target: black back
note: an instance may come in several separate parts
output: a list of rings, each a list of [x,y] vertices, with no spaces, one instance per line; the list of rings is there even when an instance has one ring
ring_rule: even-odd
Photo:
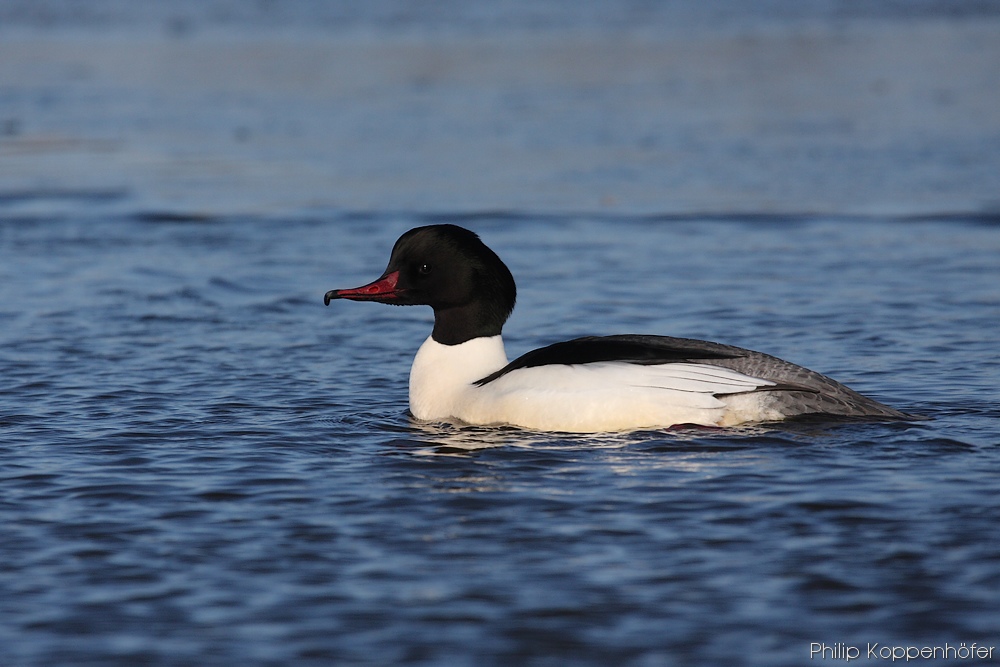
[[[528,352],[493,374],[478,380],[475,384],[482,386],[516,369],[555,364],[581,364],[614,361],[644,365],[738,358],[748,352],[740,348],[700,340],[648,335],[614,335],[583,337],[554,344]]]

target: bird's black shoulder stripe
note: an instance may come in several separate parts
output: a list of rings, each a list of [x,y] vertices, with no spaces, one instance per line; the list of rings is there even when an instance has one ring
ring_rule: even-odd
[[[648,335],[614,335],[585,337],[553,344],[527,353],[516,359],[503,368],[475,382],[476,386],[483,386],[514,370],[545,365],[571,365],[614,361],[644,365],[687,362],[712,359],[729,359],[744,356],[746,351],[736,347],[699,340]]]

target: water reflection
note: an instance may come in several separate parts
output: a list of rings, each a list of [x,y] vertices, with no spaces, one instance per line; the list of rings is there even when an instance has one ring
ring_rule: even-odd
[[[532,431],[515,427],[471,425],[459,422],[426,422],[409,417],[405,430],[408,437],[393,439],[389,444],[422,455],[467,455],[484,450],[499,448],[519,448],[540,451],[570,451],[576,449],[630,449],[652,453],[704,452],[781,445],[790,446],[833,433],[837,427],[844,424],[844,420],[805,418],[770,424],[752,424],[734,428],[721,429],[694,425],[682,425],[663,429],[587,434]]]
[[[413,441],[407,441],[412,449],[414,443],[418,443],[415,453],[426,455],[468,455],[482,450],[498,448],[519,448],[537,450],[569,450],[581,448],[594,449],[613,449],[626,447],[632,440],[632,434],[624,433],[594,434],[583,435],[540,432],[505,426],[480,426],[457,423],[440,422],[432,423],[411,419],[409,426]]]

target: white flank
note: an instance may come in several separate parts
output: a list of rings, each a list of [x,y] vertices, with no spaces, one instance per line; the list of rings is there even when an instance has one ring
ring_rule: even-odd
[[[539,430],[578,432],[597,432],[669,427],[678,424],[729,426],[744,422],[783,418],[780,413],[764,408],[760,394],[747,393],[776,383],[715,366],[690,363],[643,365],[618,362],[541,366],[514,370],[481,387],[472,383],[506,366],[507,360],[501,336],[473,339],[459,345],[447,346],[428,338],[417,353],[410,375],[410,410],[416,418],[424,420],[456,419],[473,424],[507,424]]]

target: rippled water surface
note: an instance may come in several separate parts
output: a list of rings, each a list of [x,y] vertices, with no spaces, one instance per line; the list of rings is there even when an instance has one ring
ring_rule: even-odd
[[[1000,658],[1000,13],[997,0],[798,0],[675,2],[300,0],[293,2],[0,0],[0,667],[253,667],[354,665],[797,666],[837,662],[809,655],[812,646],[992,646]],[[518,306],[504,333],[510,356],[572,336],[634,332],[696,337],[762,350],[825,373],[891,405],[932,419],[908,423],[788,422],[729,430],[679,429],[587,436],[413,423],[407,413],[407,374],[413,354],[430,331],[430,310],[322,300],[326,290],[361,285],[380,275],[399,233],[434,221],[470,226],[505,259],[519,282]],[[920,664],[985,665],[991,661],[954,659]]]
[[[811,642],[932,644],[1000,641],[1000,494],[1000,367],[996,350],[1000,311],[1000,230],[985,220],[688,219],[486,216],[448,218],[477,230],[507,261],[520,283],[519,306],[505,332],[509,354],[584,333],[641,332],[703,337],[766,351],[824,372],[895,406],[934,418],[919,423],[796,423],[729,430],[679,429],[591,437],[412,423],[406,412],[406,378],[411,355],[429,331],[429,310],[342,302],[322,307],[325,290],[361,284],[379,275],[399,232],[437,219],[405,214],[176,219],[153,216],[14,216],[0,220],[0,641],[9,665],[609,664],[807,664]]]

